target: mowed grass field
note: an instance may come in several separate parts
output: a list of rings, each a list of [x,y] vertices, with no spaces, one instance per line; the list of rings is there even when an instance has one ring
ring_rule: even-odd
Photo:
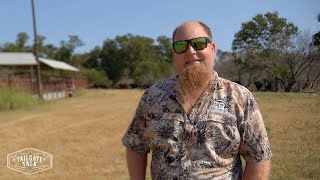
[[[143,92],[142,90],[86,90],[81,95],[76,97],[53,101],[25,109],[4,112],[0,112],[0,179],[8,180],[13,179],[93,179],[122,180],[129,179],[126,167],[125,150],[121,142],[121,138],[131,120],[138,102]],[[273,152],[271,179],[320,179],[320,94],[254,93],[265,121]],[[11,170],[6,167],[7,154],[20,150],[25,148],[35,148],[53,154],[53,168],[33,175],[28,175]]]

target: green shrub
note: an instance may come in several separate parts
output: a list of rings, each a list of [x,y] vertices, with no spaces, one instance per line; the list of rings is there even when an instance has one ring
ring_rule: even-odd
[[[0,88],[0,111],[11,110],[17,109],[19,108],[26,107],[40,103],[40,100],[34,98],[29,94],[22,92],[15,91],[15,92],[6,88]]]
[[[83,75],[87,78],[90,84],[92,85],[99,84],[97,85],[104,84],[108,85],[112,84],[112,80],[111,82],[105,73],[104,72],[104,71],[93,69],[82,69],[82,71]]]

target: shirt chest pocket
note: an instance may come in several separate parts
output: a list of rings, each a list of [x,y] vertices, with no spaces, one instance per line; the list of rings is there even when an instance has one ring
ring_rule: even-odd
[[[214,122],[220,124],[224,126],[228,126],[237,127],[237,121],[236,116],[230,113],[226,112],[222,113],[223,112],[209,112],[208,117],[207,115],[207,120],[211,122]]]
[[[222,153],[223,154],[232,154],[238,150],[239,149],[240,141],[240,137],[239,132],[237,126],[236,117],[228,113],[217,113],[213,112],[208,114],[207,119],[205,122],[200,122],[198,128],[197,126],[198,132],[202,132],[206,135],[202,135],[206,139],[206,143],[210,145],[218,154]],[[197,134],[201,136],[201,134]]]

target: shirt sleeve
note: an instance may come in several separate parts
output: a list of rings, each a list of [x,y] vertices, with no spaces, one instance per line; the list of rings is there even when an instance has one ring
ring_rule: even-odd
[[[123,145],[132,150],[142,154],[146,154],[150,152],[149,146],[145,137],[146,121],[146,113],[145,111],[147,110],[146,103],[147,105],[146,100],[147,92],[145,92],[140,101],[130,125],[129,126],[122,139],[122,141]]]
[[[240,149],[240,153],[243,158],[247,161],[252,162],[260,162],[271,159],[272,154],[267,134],[263,120],[257,104],[253,97],[253,95],[249,92],[248,98],[244,104],[243,118],[240,124],[240,128],[239,130],[241,138]]]

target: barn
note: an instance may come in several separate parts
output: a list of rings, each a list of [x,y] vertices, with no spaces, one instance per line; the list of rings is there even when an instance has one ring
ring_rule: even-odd
[[[37,83],[36,78],[37,62],[35,57],[32,53],[10,52],[0,52],[0,87],[9,88],[13,90],[17,90],[27,92],[33,95],[37,95]],[[80,70],[64,62],[50,59],[43,58],[39,58],[40,63],[42,71],[41,76],[42,74],[43,99],[47,100],[61,98],[65,97],[72,96],[73,92],[80,88],[86,88],[88,83],[86,79],[82,78],[78,75]]]

